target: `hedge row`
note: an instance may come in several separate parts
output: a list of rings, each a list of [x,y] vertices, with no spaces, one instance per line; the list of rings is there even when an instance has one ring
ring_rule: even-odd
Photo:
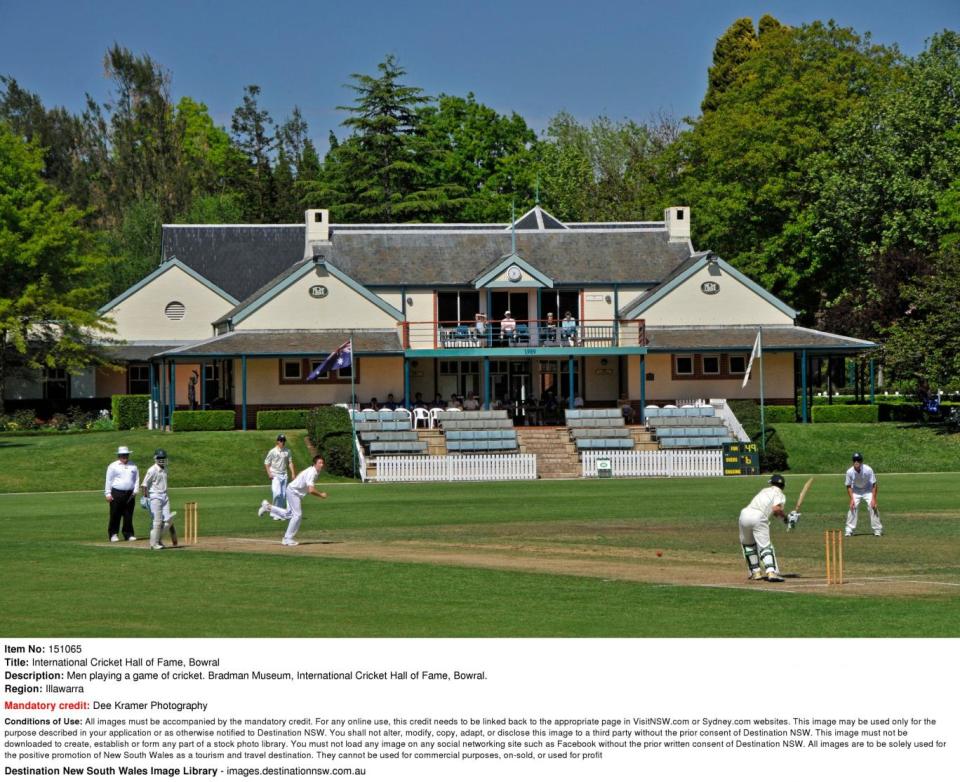
[[[256,429],[261,430],[275,430],[280,431],[306,428],[307,415],[309,411],[305,409],[290,409],[286,410],[269,410],[259,411],[256,416]]]
[[[305,427],[309,437],[317,451],[324,458],[326,471],[333,475],[352,476],[354,465],[354,443],[349,415],[345,408],[333,406],[325,406],[312,409],[306,415]]]
[[[145,428],[148,423],[148,417],[150,396],[145,394],[135,395],[113,395],[111,399],[111,415],[115,428],[121,430],[139,428]]]
[[[172,417],[172,430],[177,431],[229,431],[235,429],[235,413],[231,410],[175,410]]]
[[[797,411],[795,406],[791,405],[764,405],[764,419],[766,424],[785,423],[795,423],[797,419]]]
[[[878,423],[879,405],[851,405],[813,406],[811,422],[816,423]]]

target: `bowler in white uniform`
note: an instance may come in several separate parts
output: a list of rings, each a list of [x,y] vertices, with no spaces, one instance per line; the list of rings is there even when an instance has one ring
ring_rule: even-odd
[[[320,455],[315,455],[312,466],[300,472],[287,486],[285,495],[287,508],[278,507],[265,500],[261,502],[257,515],[262,516],[268,512],[273,516],[279,519],[288,521],[288,525],[282,541],[282,545],[293,546],[299,545],[295,538],[299,530],[302,517],[302,499],[309,493],[321,499],[327,499],[326,492],[317,491],[314,487],[319,472],[323,469],[324,461]]]

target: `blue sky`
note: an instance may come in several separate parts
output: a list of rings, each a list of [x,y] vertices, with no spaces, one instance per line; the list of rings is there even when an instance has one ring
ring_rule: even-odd
[[[537,132],[561,109],[586,122],[599,115],[646,120],[661,111],[677,117],[697,114],[715,41],[736,18],[769,13],[789,25],[830,18],[912,55],[922,50],[928,37],[942,29],[960,29],[960,3],[956,0],[867,0],[732,2],[701,0],[592,0],[513,1],[323,0],[142,1],[138,0],[0,0],[0,74],[13,75],[24,87],[39,94],[47,106],[62,105],[79,112],[85,91],[103,101],[109,88],[102,69],[103,54],[114,42],[154,58],[171,72],[173,97],[188,95],[207,104],[216,122],[226,127],[247,83],[262,86],[262,103],[277,121],[286,118],[294,105],[299,105],[321,150],[331,129],[338,131],[343,115],[335,107],[352,101],[352,93],[344,87],[352,72],[373,73],[385,54],[393,53],[408,72],[405,81],[432,94],[474,95],[500,112],[518,111]]]

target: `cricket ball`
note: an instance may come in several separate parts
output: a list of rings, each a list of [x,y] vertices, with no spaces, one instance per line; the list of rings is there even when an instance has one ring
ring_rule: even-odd
[[[662,557],[662,553],[661,551],[657,551],[656,554],[657,557]]]

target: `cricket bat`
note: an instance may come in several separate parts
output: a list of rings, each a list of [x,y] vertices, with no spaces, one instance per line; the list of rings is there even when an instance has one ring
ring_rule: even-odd
[[[799,511],[807,493],[811,486],[815,478],[812,477],[807,480],[802,489],[799,495],[795,506],[794,511]]]

